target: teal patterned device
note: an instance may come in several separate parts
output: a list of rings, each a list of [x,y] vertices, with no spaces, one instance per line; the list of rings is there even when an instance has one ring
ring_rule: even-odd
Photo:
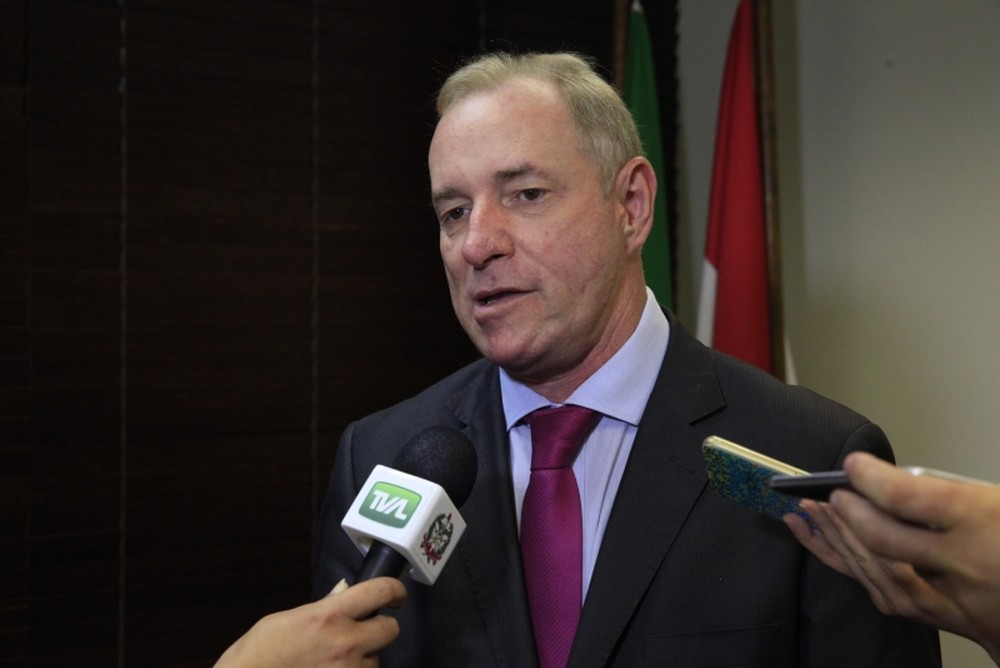
[[[809,517],[799,507],[799,498],[774,491],[769,487],[769,480],[774,474],[795,475],[805,475],[807,472],[717,436],[710,436],[702,443],[709,484],[721,495],[759,512],[779,520],[788,513],[798,514],[809,521]]]

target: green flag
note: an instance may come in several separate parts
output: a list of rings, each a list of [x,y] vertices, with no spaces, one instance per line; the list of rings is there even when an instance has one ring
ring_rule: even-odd
[[[662,179],[665,174],[659,117],[655,68],[646,20],[639,1],[635,0],[631,9],[624,88],[624,96],[636,122],[645,152],[657,175],[660,185],[656,194],[653,226],[650,236],[643,249],[643,261],[647,283],[652,289],[660,303],[670,308],[674,307],[672,268],[665,191]]]

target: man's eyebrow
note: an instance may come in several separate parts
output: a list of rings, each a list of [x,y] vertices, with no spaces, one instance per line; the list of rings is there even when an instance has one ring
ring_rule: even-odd
[[[435,206],[442,201],[459,198],[461,194],[457,189],[451,188],[447,188],[440,191],[432,192],[432,204]]]
[[[498,184],[503,184],[525,176],[539,176],[546,177],[547,173],[543,170],[529,163],[525,163],[512,168],[497,170],[493,175],[493,181]],[[454,199],[459,199],[464,196],[462,192],[455,188],[448,187],[436,192],[432,192],[432,204],[437,205],[439,202]]]

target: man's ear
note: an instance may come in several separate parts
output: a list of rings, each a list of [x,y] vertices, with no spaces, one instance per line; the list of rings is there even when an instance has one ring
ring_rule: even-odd
[[[632,253],[641,249],[650,233],[653,222],[654,201],[657,188],[657,181],[655,173],[649,161],[643,157],[635,157],[628,161],[620,170],[616,179],[615,192],[620,208],[622,224],[628,251]]]

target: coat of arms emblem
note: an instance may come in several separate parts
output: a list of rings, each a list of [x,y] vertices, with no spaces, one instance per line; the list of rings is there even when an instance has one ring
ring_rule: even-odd
[[[420,547],[428,562],[433,565],[440,560],[451,541],[454,531],[454,525],[451,519],[451,514],[442,513],[435,518],[428,529],[423,535],[423,539]]]

